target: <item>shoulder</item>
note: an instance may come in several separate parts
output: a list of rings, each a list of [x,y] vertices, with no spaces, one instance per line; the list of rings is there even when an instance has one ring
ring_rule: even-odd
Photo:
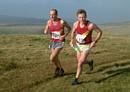
[[[61,18],[60,23],[65,26],[68,25],[67,21],[66,21],[62,19]]]
[[[60,18],[60,23],[63,24],[65,24],[65,20],[61,19]]]
[[[88,28],[89,30],[93,30],[95,27],[97,25],[91,22],[88,22]]]
[[[48,20],[46,24],[49,26],[51,24],[51,20]]]
[[[74,22],[73,27],[76,28],[77,28],[79,21],[75,21],[77,22]]]
[[[58,18],[60,19],[60,23],[63,24],[67,24],[67,21],[63,20],[64,19]]]

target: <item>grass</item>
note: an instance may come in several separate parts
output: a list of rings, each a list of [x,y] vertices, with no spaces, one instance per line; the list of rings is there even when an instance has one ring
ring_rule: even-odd
[[[18,35],[22,35],[20,34],[26,35],[31,34],[32,35],[36,34],[40,34],[44,31],[42,29],[44,28],[40,25],[3,25],[5,26],[0,26],[0,34],[6,35],[10,34],[11,35],[17,34]]]
[[[71,82],[75,75],[76,69],[76,62],[75,53],[71,47],[69,46],[69,42],[67,39],[65,46],[60,55],[60,59],[64,69],[65,69],[65,76],[56,78],[53,78],[53,74],[55,67],[49,62],[49,58],[50,50],[48,49],[48,45],[50,40],[48,36],[36,35],[0,35],[0,84],[0,92],[129,92],[130,88],[130,53],[130,34],[129,29],[130,29],[129,25],[125,24],[126,25],[120,25],[100,26],[103,30],[103,36],[102,38],[93,51],[90,57],[94,59],[94,70],[91,72],[88,71],[88,67],[89,66],[85,65],[84,66],[83,72],[80,79],[81,83],[80,85],[73,86],[72,87]],[[24,27],[16,27],[15,31],[22,29],[23,31]],[[26,27],[25,30],[30,30],[30,27]],[[32,27],[33,30],[35,30],[35,27]]]

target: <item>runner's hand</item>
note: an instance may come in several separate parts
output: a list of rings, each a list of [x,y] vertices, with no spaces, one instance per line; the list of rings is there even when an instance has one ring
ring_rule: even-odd
[[[46,34],[43,30],[43,35],[47,35]]]
[[[90,48],[92,48],[96,46],[96,42],[94,40],[92,43],[91,41]]]
[[[70,42],[70,46],[72,46],[76,44],[76,41],[75,40],[71,40]]]
[[[65,38],[65,35],[61,36],[60,35],[60,39],[62,42]]]

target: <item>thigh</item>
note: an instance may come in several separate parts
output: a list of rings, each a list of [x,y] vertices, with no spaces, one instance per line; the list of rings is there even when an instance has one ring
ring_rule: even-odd
[[[80,62],[84,63],[86,60],[89,54],[88,52],[81,52],[80,55],[79,62]]]
[[[77,61],[79,61],[81,54],[81,53],[77,51]]]
[[[54,57],[58,56],[60,52],[62,49],[63,48],[54,48],[56,49],[51,49],[51,55]]]
[[[55,50],[55,48],[51,48],[51,55]]]

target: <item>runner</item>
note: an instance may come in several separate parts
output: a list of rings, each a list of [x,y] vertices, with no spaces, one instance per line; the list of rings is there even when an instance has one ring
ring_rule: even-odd
[[[58,17],[58,13],[56,9],[51,9],[50,12],[50,18],[47,22],[44,32],[44,34],[47,34],[48,30],[50,30],[51,37],[51,39],[52,37],[50,46],[51,50],[50,61],[53,62],[56,67],[54,75],[54,77],[61,76],[65,75],[64,74],[64,70],[61,65],[58,56],[64,45],[65,38],[71,30],[71,28],[67,22]],[[65,34],[64,29],[65,27],[67,30],[67,31]]]
[[[81,9],[80,8],[77,12],[77,16],[78,20],[74,23],[73,28],[71,35],[71,38],[70,45],[76,50],[77,54],[77,70],[75,79],[72,81],[72,85],[80,84],[79,83],[79,81],[78,80],[82,71],[83,66],[83,62],[84,64],[91,50],[96,44],[99,40],[102,34],[102,32],[100,28],[95,24],[91,22],[88,20],[87,19],[87,15],[85,10]],[[97,33],[96,37],[94,38],[96,39],[92,39],[92,32],[94,31],[98,32]]]

